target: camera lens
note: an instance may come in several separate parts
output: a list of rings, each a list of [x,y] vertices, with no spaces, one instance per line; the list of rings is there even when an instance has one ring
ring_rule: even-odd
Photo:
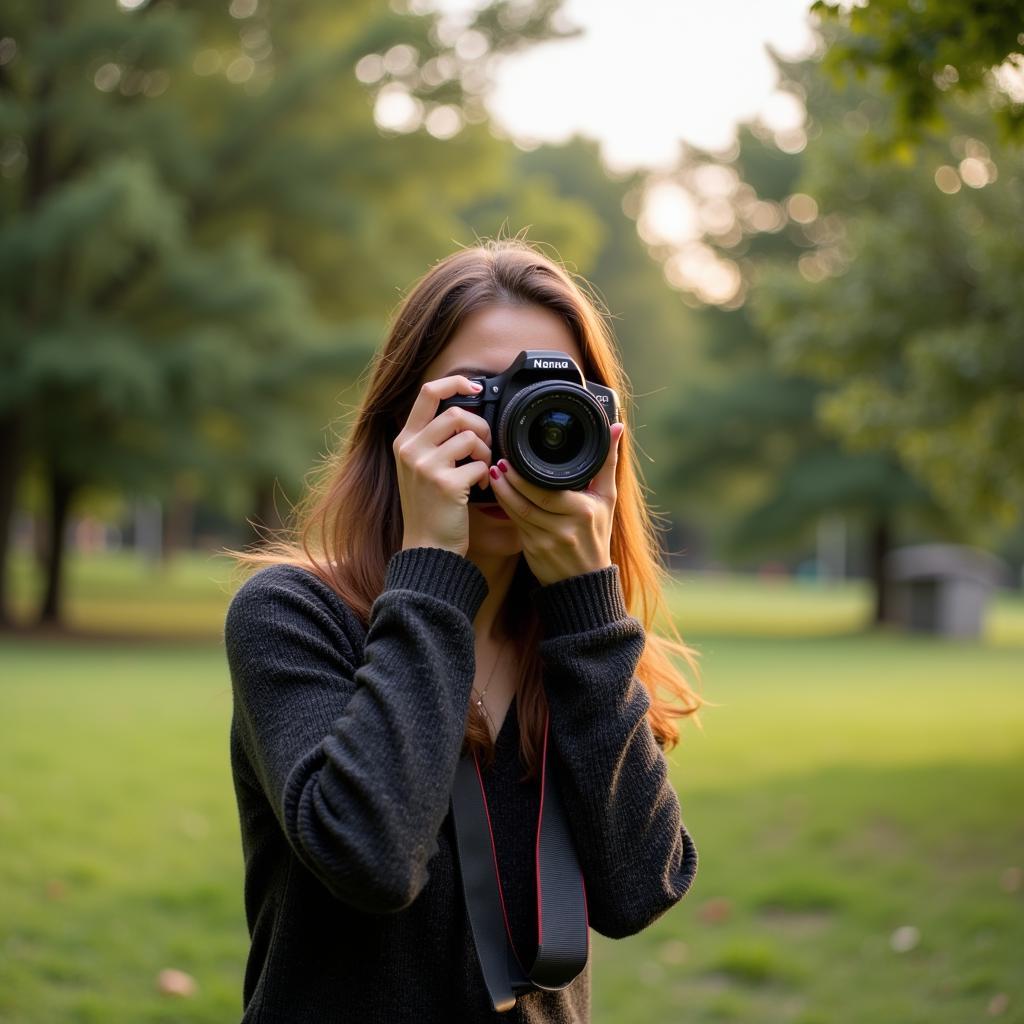
[[[556,464],[564,464],[579,455],[585,440],[582,424],[569,410],[552,408],[543,410],[534,420],[528,432],[529,446],[547,461]]]
[[[593,395],[586,389],[565,381],[543,381],[526,387],[511,400],[502,412],[498,429],[501,449],[507,453],[524,477],[537,485],[552,489],[569,489],[585,486],[599,470],[610,448],[610,434],[607,416]]]

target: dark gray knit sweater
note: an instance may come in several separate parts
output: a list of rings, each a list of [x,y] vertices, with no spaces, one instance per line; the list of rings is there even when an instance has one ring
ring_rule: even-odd
[[[463,899],[449,803],[474,677],[474,617],[487,592],[487,581],[473,562],[445,549],[422,547],[397,552],[389,562],[385,586],[372,607],[368,631],[339,596],[305,569],[280,565],[261,569],[242,585],[227,610],[225,638],[234,696],[230,751],[245,866],[244,900],[251,945],[244,981],[244,1021],[265,1024],[445,1024],[493,1020],[555,1024],[590,1021],[590,965],[562,992],[528,992],[506,1015],[493,1012],[479,967]],[[643,627],[626,613],[616,565],[534,590],[544,629],[541,651],[550,717],[549,754],[558,756],[557,777],[585,879],[591,928],[616,939],[644,929],[683,897],[696,875],[697,855],[648,720],[649,696],[633,675],[644,645]],[[495,764],[484,777],[511,934],[520,959],[528,968],[536,954],[534,846],[539,784],[522,782],[516,702],[512,702],[497,738]]]

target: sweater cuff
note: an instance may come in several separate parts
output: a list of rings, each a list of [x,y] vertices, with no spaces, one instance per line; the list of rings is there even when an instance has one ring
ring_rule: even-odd
[[[390,557],[383,590],[402,589],[426,594],[456,606],[472,622],[489,589],[486,578],[472,561],[448,549],[429,547],[416,547],[397,551]]]
[[[605,568],[567,578],[535,589],[533,593],[545,637],[550,638],[558,636],[586,632],[629,616],[621,588],[619,569],[615,563]]]

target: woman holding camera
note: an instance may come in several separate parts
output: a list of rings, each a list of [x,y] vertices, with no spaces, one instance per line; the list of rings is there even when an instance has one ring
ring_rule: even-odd
[[[526,348],[566,354],[589,380],[624,394],[625,380],[608,330],[588,294],[561,266],[520,240],[501,240],[458,251],[431,268],[405,296],[373,367],[346,444],[299,506],[294,535],[236,556],[259,569],[240,587],[229,608],[224,633],[235,699],[229,746],[245,862],[245,904],[251,943],[244,984],[244,1021],[472,1022],[495,1019],[579,1023],[590,1020],[590,964],[561,988],[527,990],[507,1013],[497,1013],[484,981],[464,898],[450,799],[459,758],[473,756],[485,797],[509,949],[525,969],[538,953],[537,829],[544,763],[551,763],[585,888],[588,926],[615,939],[640,932],[682,898],[696,876],[697,852],[683,822],[663,751],[679,741],[673,719],[695,713],[702,703],[669,657],[674,653],[695,668],[690,648],[651,631],[662,601],[656,537],[621,422],[609,426],[607,456],[584,490],[542,488],[500,456],[488,419],[459,404],[438,412],[442,402],[481,393],[473,378],[500,375]]]

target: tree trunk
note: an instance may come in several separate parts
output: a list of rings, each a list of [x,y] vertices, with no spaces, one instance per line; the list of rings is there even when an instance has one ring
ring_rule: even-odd
[[[890,525],[887,518],[879,518],[872,526],[870,539],[869,566],[874,594],[874,604],[872,626],[877,627],[889,622],[890,614],[885,567],[885,559],[891,547],[892,541]]]
[[[33,517],[32,552],[35,570],[38,576],[45,576],[49,560],[47,548],[48,542],[47,523],[48,523],[46,510],[41,510],[39,514]]]
[[[287,504],[284,493],[276,494],[276,480],[262,482],[257,487],[255,496],[256,510],[254,518],[256,523],[262,528],[261,535],[263,531],[279,531],[283,525],[283,517],[279,514],[278,502]]]
[[[59,625],[62,619],[63,595],[63,573],[65,557],[65,537],[69,514],[76,487],[72,479],[54,468],[50,477],[50,510],[45,591],[38,618],[39,625]]]
[[[9,601],[9,555],[11,547],[11,534],[16,488],[21,469],[24,426],[24,418],[19,412],[13,411],[0,418],[0,629],[11,628],[14,624]]]
[[[195,510],[195,500],[190,489],[179,482],[174,486],[171,496],[167,502],[166,513],[163,520],[163,540],[161,556],[163,562],[167,564],[175,553],[192,547],[193,525]]]

